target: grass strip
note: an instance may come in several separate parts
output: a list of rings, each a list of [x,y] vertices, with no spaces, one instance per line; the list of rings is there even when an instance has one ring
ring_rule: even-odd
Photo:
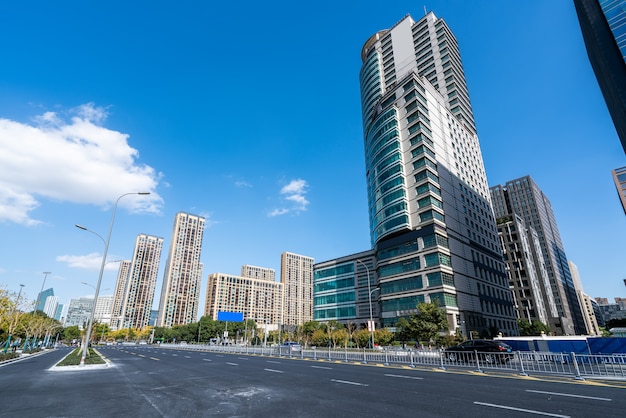
[[[78,348],[74,350],[61,361],[56,366],[64,366],[79,365],[82,355],[82,348]],[[84,364],[88,365],[99,364],[104,364],[106,363],[94,349],[90,348]]]

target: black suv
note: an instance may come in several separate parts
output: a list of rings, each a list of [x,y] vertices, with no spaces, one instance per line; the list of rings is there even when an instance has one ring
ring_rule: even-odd
[[[498,341],[477,339],[479,340],[468,340],[458,345],[449,347],[444,350],[446,359],[453,362],[458,361],[471,361],[475,360],[475,352],[479,353],[479,358],[488,363],[494,363],[496,362],[505,363],[513,358],[512,349],[508,344]]]

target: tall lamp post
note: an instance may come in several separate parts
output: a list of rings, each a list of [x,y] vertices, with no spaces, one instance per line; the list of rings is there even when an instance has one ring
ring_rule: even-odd
[[[361,260],[357,259],[356,262],[361,264],[365,267],[367,274],[368,289],[369,305],[369,310],[370,318],[368,324],[368,328],[371,333],[371,348],[374,349],[374,337],[375,325],[373,320],[372,303],[372,297],[371,299],[372,293],[370,279],[370,275],[369,268]]]
[[[113,209],[113,211],[108,233],[107,239],[105,240],[98,234],[80,225],[75,225],[80,229],[93,233],[103,240],[105,246],[100,269],[98,281],[95,289],[94,302],[88,325],[85,344],[83,348],[80,362],[80,366],[84,365],[85,359],[87,355],[89,342],[91,335],[91,331],[95,310],[104,269],[113,227],[114,223],[117,206],[121,198],[130,195],[149,195],[151,192],[133,192],[120,195],[115,202]]]
[[[41,294],[43,291],[45,284],[47,276],[48,275],[52,273],[50,272],[43,272],[44,276],[44,279],[42,283],[42,286],[37,298],[37,302],[34,310],[35,312],[39,309],[38,308],[40,301]],[[40,310],[43,312],[43,309]]]

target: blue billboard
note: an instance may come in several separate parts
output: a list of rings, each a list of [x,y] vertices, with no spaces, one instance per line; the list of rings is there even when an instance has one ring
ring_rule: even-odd
[[[218,311],[217,319],[218,321],[239,322],[243,322],[244,318],[244,317],[243,313],[238,312],[234,312]]]

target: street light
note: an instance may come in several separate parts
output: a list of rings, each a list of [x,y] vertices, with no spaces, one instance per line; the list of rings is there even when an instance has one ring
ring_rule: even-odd
[[[369,310],[370,318],[368,323],[368,327],[371,333],[371,348],[374,349],[374,338],[375,324],[373,320],[372,305],[372,297],[371,299],[372,293],[370,279],[370,274],[369,269],[361,260],[357,259],[356,262],[361,264],[365,267],[367,274],[368,290],[369,306]]]
[[[84,365],[85,359],[88,351],[88,347],[91,334],[91,327],[92,327],[95,310],[104,269],[113,227],[117,206],[121,198],[130,195],[149,195],[151,192],[132,192],[130,193],[125,193],[118,197],[114,204],[113,211],[108,233],[107,239],[105,240],[98,234],[80,225],[75,225],[80,229],[93,233],[103,240],[105,246],[100,269],[99,276],[95,291],[94,302],[88,326],[86,338],[86,342],[83,348],[80,365]]]
[[[48,275],[52,273],[50,272],[43,272],[44,276],[44,278],[41,289],[39,293],[37,298],[37,302],[34,310],[35,312],[39,309],[38,308],[40,301],[41,294],[43,291],[45,284],[47,276]],[[43,312],[43,309],[40,310]]]

